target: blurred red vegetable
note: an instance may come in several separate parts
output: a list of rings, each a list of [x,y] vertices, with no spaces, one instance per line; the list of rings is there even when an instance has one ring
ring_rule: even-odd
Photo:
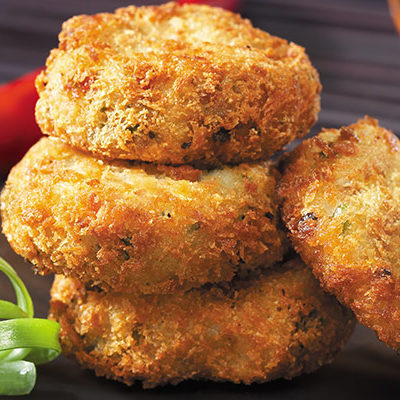
[[[25,153],[41,136],[41,132],[35,120],[34,112],[35,105],[38,97],[34,84],[35,78],[41,70],[40,68],[6,84],[0,86],[0,174],[4,175],[16,162],[20,160]]]
[[[205,4],[212,6],[214,6],[224,8],[232,11],[236,11],[238,8],[239,4],[239,0],[180,0],[179,3],[180,4],[190,3]]]

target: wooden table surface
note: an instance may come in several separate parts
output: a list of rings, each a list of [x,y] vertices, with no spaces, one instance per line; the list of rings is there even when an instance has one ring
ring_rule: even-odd
[[[302,0],[251,0],[242,2],[242,14],[251,19],[256,26],[305,46],[312,61],[319,71],[324,88],[322,96],[322,111],[318,122],[310,134],[315,134],[321,126],[338,126],[350,123],[367,114],[378,118],[383,125],[400,134],[400,39],[391,22],[386,2],[382,0]],[[367,329],[359,326],[346,348],[333,363],[308,376],[299,377],[290,382],[282,381],[248,387],[227,384],[189,383],[143,392],[138,384],[130,389],[120,384],[96,378],[91,372],[82,371],[73,363],[61,357],[53,363],[39,367],[38,385],[28,399],[69,399],[188,398],[226,398],[312,399],[329,398],[353,399],[400,398],[400,358],[391,350],[376,340],[375,335]],[[57,46],[57,35],[62,21],[75,14],[110,11],[130,2],[115,0],[72,0],[66,1],[40,0],[0,0],[0,82],[6,81],[43,64],[50,48]],[[6,259],[17,269],[33,296],[38,317],[47,315],[51,277],[34,276],[27,264],[11,250],[2,234],[0,240],[0,255]],[[4,278],[0,279],[0,298],[12,298],[12,290]],[[132,1],[136,4],[155,3],[160,2]]]

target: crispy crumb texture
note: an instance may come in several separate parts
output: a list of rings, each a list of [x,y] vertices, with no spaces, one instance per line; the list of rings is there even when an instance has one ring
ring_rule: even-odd
[[[75,277],[86,283],[116,290],[139,290],[145,293],[167,293],[200,286],[208,282],[229,281],[238,271],[256,268],[261,265],[267,267],[282,259],[286,246],[286,239],[280,226],[276,185],[279,174],[271,161],[206,171],[187,166],[171,167],[125,162],[106,162],[75,150],[54,139],[42,138],[11,172],[1,197],[3,231],[16,252],[31,261],[39,272],[53,272]]]
[[[36,84],[40,98],[36,110],[37,122],[45,134],[56,136],[76,147],[104,157],[141,160],[166,164],[195,164],[199,166],[213,166],[221,164],[265,159],[296,137],[304,136],[315,122],[320,108],[319,99],[320,85],[318,75],[301,47],[254,28],[250,22],[233,13],[209,6],[168,4],[157,7],[130,7],[118,9],[115,13],[76,16],[65,22],[59,37],[60,46],[52,51],[47,61],[47,68],[38,78]]]
[[[50,318],[60,321],[61,329],[60,337],[64,354],[75,359],[83,366],[95,370],[96,374],[131,384],[138,380],[147,388],[168,383],[176,384],[187,379],[205,379],[249,384],[253,382],[262,382],[282,377],[288,379],[305,372],[310,372],[331,361],[353,331],[354,319],[351,312],[339,304],[335,298],[324,293],[308,268],[297,259],[270,269],[264,275],[252,273],[247,277],[217,286],[211,285],[175,295],[149,295],[105,293],[93,288],[87,288],[77,280],[57,275],[52,291]]]
[[[399,352],[400,348],[400,141],[393,133],[379,126],[377,120],[367,117],[354,124],[340,129],[326,129],[317,136],[302,143],[285,161],[285,170],[279,191],[283,204],[282,213],[295,248],[321,281],[326,289],[337,296],[339,300],[351,308],[360,322],[376,331],[378,338]]]

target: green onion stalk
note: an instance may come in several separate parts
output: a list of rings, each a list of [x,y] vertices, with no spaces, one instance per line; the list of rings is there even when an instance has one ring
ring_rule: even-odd
[[[58,322],[38,318],[34,318],[34,310],[32,300],[24,284],[15,271],[7,262],[0,257],[0,269],[9,279],[16,293],[17,304],[0,299],[0,395],[23,395],[31,393],[36,381],[36,371],[35,364],[42,364],[53,360],[60,354],[61,350],[58,336],[60,328]]]

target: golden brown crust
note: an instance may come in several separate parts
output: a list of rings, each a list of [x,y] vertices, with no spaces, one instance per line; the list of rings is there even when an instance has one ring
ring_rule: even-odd
[[[74,146],[107,158],[131,159],[170,164],[194,163],[205,166],[265,159],[295,138],[305,135],[316,120],[319,109],[320,81],[303,48],[254,28],[250,22],[231,12],[206,6],[170,3],[157,7],[130,7],[117,10],[114,14],[104,13],[91,16],[83,15],[72,18],[63,24],[59,48],[52,51],[47,61],[47,68],[36,80],[40,98],[37,104],[36,115],[38,123],[45,134],[56,136]]]
[[[351,308],[360,322],[376,331],[378,338],[399,352],[400,348],[400,142],[393,133],[378,126],[377,120],[367,117],[355,124],[337,130],[331,129],[325,130],[316,137],[302,143],[286,160],[286,169],[278,190],[283,202],[282,213],[296,250],[313,270],[326,289],[337,296],[339,300]]]
[[[77,359],[82,366],[96,370],[96,374],[131,384],[140,379],[146,388],[168,383],[175,384],[186,379],[207,379],[240,383],[262,382],[282,377],[289,379],[304,372],[310,372],[331,361],[353,331],[354,319],[350,311],[339,305],[336,299],[324,293],[310,271],[297,259],[284,265],[280,265],[268,270],[265,275],[251,274],[248,278],[219,286],[211,286],[173,295],[148,295],[105,293],[87,289],[77,280],[57,276],[52,291],[50,318],[60,321],[61,327],[60,337],[64,354]]]
[[[189,166],[171,167],[126,162],[106,162],[79,152],[54,139],[42,138],[11,172],[1,197],[3,230],[15,251],[32,262],[40,272],[54,272],[78,278],[85,282],[119,290],[140,290],[145,293],[171,292],[200,286],[205,283],[230,280],[238,270],[253,269],[261,265],[269,266],[282,259],[286,246],[286,240],[280,226],[276,188],[278,173],[272,163],[243,164],[218,170],[202,171]]]

